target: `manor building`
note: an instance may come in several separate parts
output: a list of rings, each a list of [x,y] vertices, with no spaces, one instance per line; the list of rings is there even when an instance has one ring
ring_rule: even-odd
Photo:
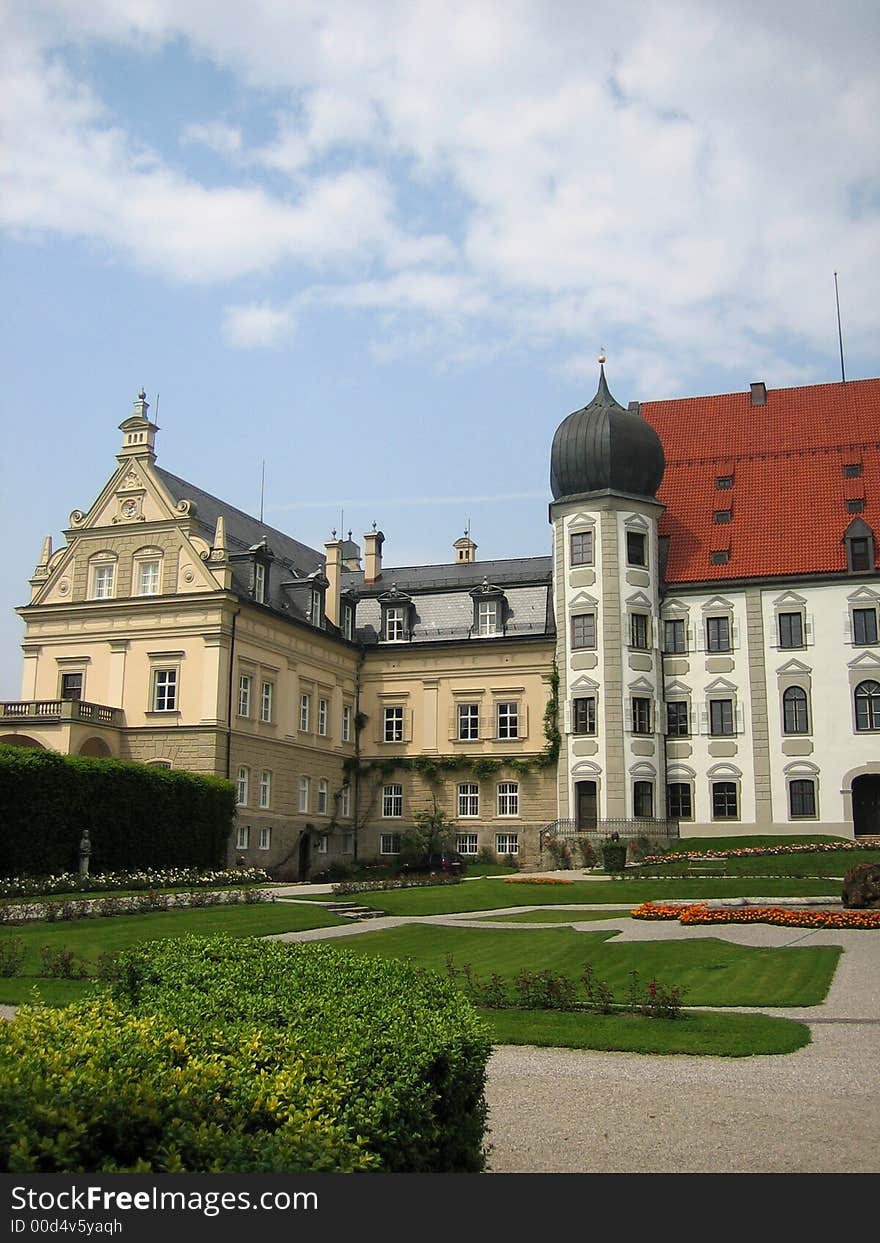
[[[595,399],[560,422],[550,449],[550,555],[481,562],[468,532],[454,542],[447,564],[390,568],[384,561],[384,534],[374,526],[358,543],[335,532],[322,550],[313,549],[157,466],[155,425],[143,390],[123,424],[116,468],[88,511],[74,510],[60,549],[46,536],[25,607],[21,700],[0,704],[0,741],[227,776],[237,787],[237,824],[228,857],[302,877],[336,859],[393,858],[418,809],[436,806],[455,824],[459,851],[516,858],[526,868],[546,863],[546,833],[620,832],[703,837],[813,832],[855,837],[880,833],[880,591],[875,531],[880,502],[880,379],[773,390],[758,382],[742,393],[620,406],[608,389],[603,366]]]

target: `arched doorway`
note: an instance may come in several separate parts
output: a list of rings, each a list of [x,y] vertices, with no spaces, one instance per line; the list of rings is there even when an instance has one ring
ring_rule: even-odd
[[[9,734],[11,735],[0,736],[0,745],[11,746],[15,746],[25,748],[46,749],[42,743],[28,736],[17,734]]]
[[[854,836],[880,836],[880,773],[857,776],[852,782],[852,799]]]

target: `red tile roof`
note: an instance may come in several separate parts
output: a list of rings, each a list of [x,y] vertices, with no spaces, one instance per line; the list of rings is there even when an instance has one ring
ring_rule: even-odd
[[[643,403],[640,410],[662,438],[667,463],[658,498],[668,507],[660,522],[660,535],[670,537],[665,581],[672,583],[847,572],[844,532],[859,517],[875,532],[875,553],[880,551],[880,378],[767,391],[766,405],[751,405],[751,392]],[[844,476],[845,464],[861,464],[861,475],[853,479]],[[714,519],[714,511],[731,509],[731,522],[718,524]],[[730,551],[726,564],[712,564],[711,552]],[[733,474],[733,487],[719,490],[716,478]],[[862,513],[849,512],[846,501],[865,500]]]

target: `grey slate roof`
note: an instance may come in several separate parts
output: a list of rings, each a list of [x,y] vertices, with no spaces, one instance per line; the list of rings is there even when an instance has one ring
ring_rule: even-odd
[[[382,567],[381,577],[373,584],[365,585],[363,571],[343,571],[342,580],[343,589],[353,589],[361,596],[377,596],[389,590],[393,584],[409,594],[431,590],[448,591],[459,589],[467,591],[482,585],[484,578],[492,585],[503,587],[527,584],[550,583],[552,574],[552,556],[536,557],[408,567]]]

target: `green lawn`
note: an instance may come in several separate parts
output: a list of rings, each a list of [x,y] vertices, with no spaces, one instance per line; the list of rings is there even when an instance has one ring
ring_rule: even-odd
[[[880,863],[880,850],[863,850],[785,855],[727,858],[727,874],[739,877],[787,876],[796,877],[828,877],[836,880],[838,890],[842,878],[851,867],[861,863]],[[687,867],[687,863],[670,863],[659,865],[645,865],[639,870],[646,875],[665,877],[684,874]]]
[[[37,978],[41,967],[42,946],[71,949],[93,971],[101,954],[117,952],[145,940],[164,939],[188,934],[209,935],[216,933],[243,936],[260,936],[312,928],[336,926],[348,922],[317,907],[300,904],[264,903],[89,919],[50,923],[37,923],[3,929],[0,940],[14,939],[24,942],[26,949],[20,976],[0,978],[0,1003],[16,1004],[29,999],[35,985],[49,1004],[63,1004],[80,998],[90,987],[90,980],[63,980]]]
[[[571,1048],[651,1054],[683,1054],[737,1057],[790,1053],[810,1043],[810,1031],[805,1024],[788,1019],[757,1014],[751,1015],[720,1012],[686,1011],[675,1021],[647,1019],[639,1016],[512,1010],[480,1010],[497,1043]]]
[[[840,954],[840,947],[762,948],[740,946],[709,936],[674,942],[615,943],[613,932],[579,932],[563,927],[551,929],[511,928],[507,930],[458,928],[416,924],[361,934],[345,942],[353,952],[406,959],[435,970],[445,971],[448,954],[459,969],[467,962],[484,978],[495,972],[510,979],[522,968],[555,970],[579,982],[585,960],[591,962],[596,978],[607,980],[619,1002],[626,1001],[630,971],[637,970],[644,981],[655,978],[666,986],[677,985],[687,989],[684,999],[687,1006],[803,1006],[820,1004],[827,994]]]
[[[570,909],[566,910],[544,909],[533,911],[518,912],[513,914],[499,914],[479,917],[478,922],[490,922],[523,924],[542,923],[560,923],[587,922],[615,918],[629,918],[631,908],[627,907],[619,910],[591,910]]]
[[[767,880],[728,879],[659,880],[646,878],[629,880],[586,880],[560,884],[507,882],[491,878],[463,882],[458,884],[361,893],[346,899],[394,915],[421,915],[470,912],[533,905],[591,904],[637,905],[645,901],[723,897],[836,896],[840,891],[840,883],[784,877]],[[309,895],[309,901],[326,901],[328,895]]]

